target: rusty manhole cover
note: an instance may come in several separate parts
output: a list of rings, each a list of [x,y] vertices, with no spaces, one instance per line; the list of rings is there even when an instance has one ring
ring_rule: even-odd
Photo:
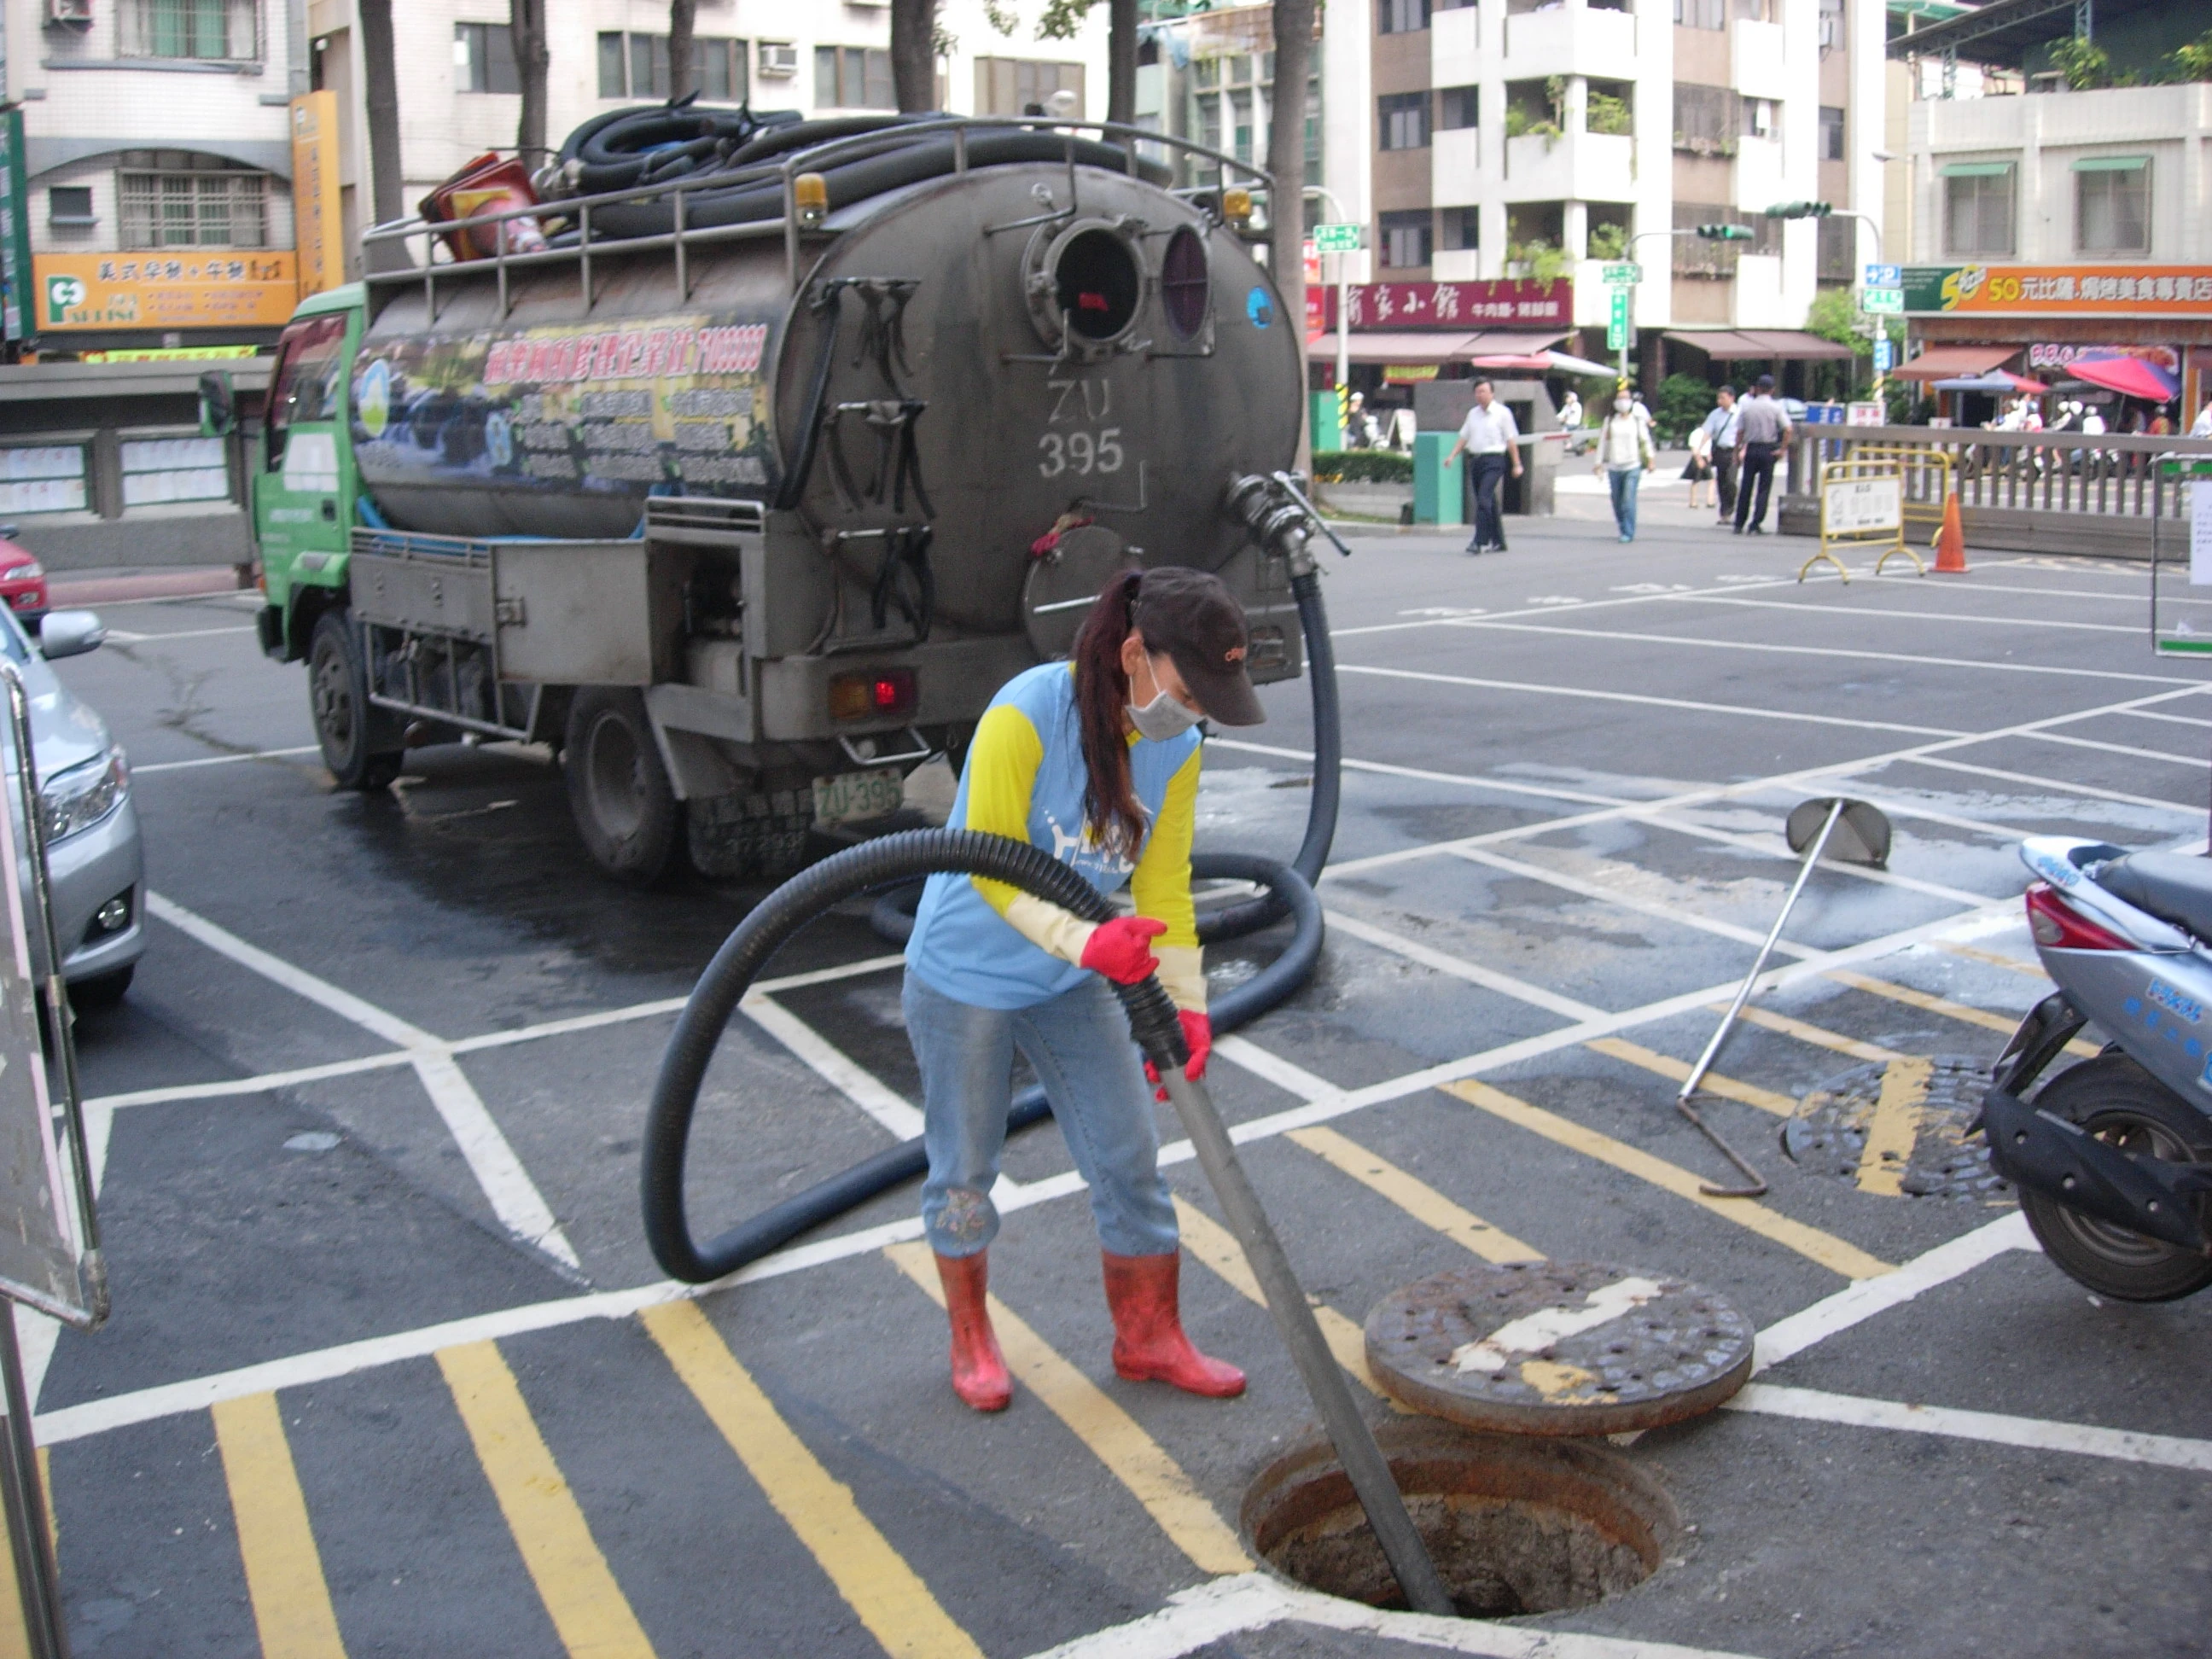
[[[1595,1435],[1658,1427],[1712,1410],[1740,1389],[1751,1372],[1754,1333],[1749,1320],[1720,1297],[1678,1278],[1604,1263],[1538,1261],[1464,1267],[1427,1278],[1389,1295],[1370,1311],[1365,1327],[1368,1362],[1378,1382],[1395,1398],[1416,1410],[1477,1429],[1521,1434]]]
[[[1946,1054],[1864,1064],[1828,1079],[1807,1094],[1781,1136],[1784,1153],[1808,1170],[1852,1181],[1861,1190],[1881,1195],[1987,1199],[2001,1194],[2004,1186],[1989,1167],[1986,1146],[1964,1139],[1990,1082],[1988,1065],[1970,1056]]]

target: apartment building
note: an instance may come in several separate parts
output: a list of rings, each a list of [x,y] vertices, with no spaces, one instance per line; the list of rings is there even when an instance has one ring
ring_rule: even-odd
[[[1758,210],[1786,200],[1824,200],[1881,220],[1884,9],[1873,0],[1373,0],[1367,35],[1372,238],[1378,281],[1453,283],[1510,278],[1571,279],[1583,349],[1601,352],[1608,298],[1597,266],[1632,254],[1646,271],[1633,297],[1633,320],[1648,374],[1704,331],[1713,354],[1739,350],[1720,331],[1798,331],[1820,284],[1852,283],[1877,244],[1853,219],[1770,221]],[[1668,234],[1715,222],[1749,226],[1749,243],[1705,242]],[[1766,341],[1785,359],[1790,342]]]

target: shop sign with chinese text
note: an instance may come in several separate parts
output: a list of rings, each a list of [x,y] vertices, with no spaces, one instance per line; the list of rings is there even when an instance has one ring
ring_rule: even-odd
[[[1351,329],[1407,331],[1434,329],[1472,331],[1486,329],[1547,328],[1565,329],[1571,326],[1572,283],[1507,280],[1455,283],[1384,283],[1350,286],[1346,293]],[[1329,294],[1330,323],[1335,325],[1336,294]]]
[[[1908,265],[1902,270],[1905,313],[1916,314],[1964,313],[2135,317],[2145,315],[2203,316],[2212,307],[2212,266],[1971,265]]]
[[[223,252],[191,249],[171,252],[40,254],[33,258],[37,333],[79,329],[275,327],[288,322],[299,299],[295,256],[290,250]]]

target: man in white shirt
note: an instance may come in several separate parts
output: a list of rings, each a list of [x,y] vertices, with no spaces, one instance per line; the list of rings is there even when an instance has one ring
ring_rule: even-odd
[[[1492,382],[1485,377],[1474,385],[1474,404],[1460,428],[1453,448],[1446,459],[1447,466],[1464,452],[1470,457],[1470,472],[1475,496],[1474,534],[1467,551],[1471,554],[1506,551],[1498,496],[1498,487],[1508,468],[1516,478],[1522,475],[1522,465],[1518,453],[1518,427],[1510,409],[1495,400]]]
[[[1717,404],[1702,424],[1710,439],[1716,477],[1719,522],[1732,524],[1736,502],[1741,421],[1733,386],[1725,384],[1717,390]]]

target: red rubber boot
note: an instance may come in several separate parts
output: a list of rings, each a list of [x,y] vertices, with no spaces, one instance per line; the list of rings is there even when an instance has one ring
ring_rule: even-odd
[[[951,1335],[951,1370],[953,1388],[963,1401],[979,1412],[1003,1411],[1010,1403],[1012,1387],[1010,1376],[990,1322],[986,1299],[988,1277],[987,1252],[981,1250],[961,1258],[937,1255],[935,1259],[945,1297]]]
[[[1199,1353],[1182,1328],[1178,1313],[1179,1251],[1158,1255],[1124,1256],[1102,1251],[1105,1288],[1116,1332],[1112,1358],[1117,1375],[1128,1381],[1161,1380],[1194,1395],[1221,1399],[1242,1395],[1246,1387],[1245,1373],[1235,1366]]]

